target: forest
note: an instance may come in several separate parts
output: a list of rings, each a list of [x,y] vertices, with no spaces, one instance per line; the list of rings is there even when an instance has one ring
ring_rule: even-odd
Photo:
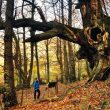
[[[68,110],[110,110],[110,0],[0,0],[0,110]]]

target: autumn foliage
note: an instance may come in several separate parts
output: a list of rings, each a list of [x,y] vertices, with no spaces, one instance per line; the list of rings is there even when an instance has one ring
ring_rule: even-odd
[[[72,84],[66,85],[62,85],[64,84],[59,83],[59,94],[58,92],[57,97],[54,93],[52,94],[51,92],[51,97],[49,98],[48,99],[46,95],[43,100],[42,98],[38,101],[33,101],[33,93],[32,89],[25,90],[24,101],[23,106],[19,105],[10,109],[11,110],[110,110],[110,87],[104,82],[96,81],[89,84],[84,83],[87,81],[79,81]],[[41,89],[42,95],[44,92],[44,86],[42,86]],[[20,96],[21,91],[18,92],[19,100],[20,102]],[[47,96],[47,93],[46,94]]]

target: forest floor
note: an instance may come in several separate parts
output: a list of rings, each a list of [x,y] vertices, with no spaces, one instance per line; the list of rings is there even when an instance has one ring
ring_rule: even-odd
[[[29,89],[23,91],[23,102],[21,106],[20,104],[12,108],[9,109],[12,110],[110,110],[110,86],[107,85],[106,82],[96,81],[85,85],[86,81],[84,80],[82,81],[78,81],[71,84],[66,85],[59,83],[58,84],[59,91],[57,95],[55,95],[55,93],[54,89],[51,89],[49,93],[50,93],[49,97],[48,98],[48,93],[49,92],[45,91],[45,86],[41,86],[40,91],[41,89],[41,97],[38,102],[38,100],[34,101],[33,98],[33,88]],[[22,91],[18,91],[17,94],[19,103],[20,102],[21,102]]]

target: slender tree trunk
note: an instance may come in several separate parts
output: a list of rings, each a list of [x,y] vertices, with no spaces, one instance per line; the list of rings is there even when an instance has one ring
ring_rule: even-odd
[[[50,70],[49,57],[49,47],[48,40],[45,41],[46,49],[46,62],[45,69],[45,73],[47,73],[47,82],[51,81],[50,80]],[[45,23],[46,22],[45,15],[47,18],[46,8],[45,6],[45,14],[44,19],[41,20]],[[54,14],[55,14],[55,10],[54,10]],[[54,8],[54,7],[53,5],[53,10]],[[43,1],[46,2],[45,0]],[[53,3],[53,0],[52,1]],[[56,16],[57,15],[55,15],[55,16]]]
[[[29,73],[27,81],[27,87],[30,87],[31,78],[32,74],[33,64],[34,56],[33,58],[34,54],[34,44],[35,43],[31,42],[31,59],[30,66]],[[34,21],[34,15],[35,9],[32,4],[32,16],[31,17]],[[35,33],[31,27],[30,34],[31,34],[31,38],[34,38],[32,37],[36,34]],[[33,5],[35,1],[36,0],[32,0]]]
[[[68,47],[69,51],[68,55],[69,53],[69,70],[70,68],[69,76],[70,82],[75,81],[76,80],[75,67],[75,61],[74,57],[75,57],[73,53],[73,51],[71,43],[68,42]]]
[[[11,22],[13,18],[14,1],[15,0],[9,0],[7,1],[6,12],[6,25],[5,29],[4,44],[4,76],[5,84],[7,85],[6,88],[8,90],[7,93],[6,98],[9,99],[4,102],[6,105],[8,100],[9,104],[10,102],[10,104],[6,106],[12,106],[17,104],[17,100],[16,95],[14,84],[14,70],[13,66],[14,67],[13,63],[13,59],[12,46],[12,45],[13,29],[11,23]]]
[[[82,62],[78,61],[78,78],[79,82],[81,78],[81,63]]]
[[[50,80],[50,71],[49,58],[49,44],[47,39],[46,44],[46,54],[47,64],[46,68],[47,66],[47,82],[51,81]]]
[[[39,64],[38,53],[38,51],[37,42],[35,45],[35,50],[36,60],[37,72],[37,76],[39,80],[40,78]]]
[[[27,88],[27,85],[29,85],[30,82],[28,82],[27,78],[28,78],[28,71],[27,71],[27,67],[28,65],[27,65],[26,45],[24,41],[25,41],[25,27],[23,27],[23,67],[24,67],[24,70],[22,70],[24,74],[23,75],[25,78],[23,79],[23,88]],[[24,10],[24,7],[23,6],[24,6],[24,0],[22,4],[22,18],[26,18],[24,17],[23,10]],[[22,68],[21,68],[22,69]],[[28,82],[28,83],[27,82]]]
[[[28,66],[27,63],[28,65],[27,60],[26,49],[26,45],[24,41],[25,41],[25,28],[23,26],[23,67],[24,67],[22,71],[24,72],[23,76],[25,77],[23,80],[23,88],[27,88],[27,78],[28,74],[27,67]],[[22,69],[22,68],[21,67],[21,69]]]
[[[24,42],[25,40],[25,27],[23,27],[23,58],[24,62],[23,60],[24,66],[23,64],[24,68],[24,73],[26,77],[28,73],[27,70],[27,62],[26,49],[26,43]],[[23,13],[24,7],[23,8],[24,4],[24,2],[23,0],[22,7],[22,18],[25,18]]]
[[[68,82],[69,74],[68,60],[67,52],[66,45],[66,41],[63,41],[63,45],[64,57],[64,79],[66,84]],[[62,20],[62,24],[64,24],[64,9],[63,11],[64,7],[64,2],[65,1],[61,0],[61,6]]]
[[[67,83],[69,78],[69,72],[68,59],[66,46],[66,41],[62,42],[64,43],[63,46],[64,44],[63,50],[64,48],[64,71],[65,79],[65,83]]]
[[[69,57],[69,71],[70,69],[69,74],[69,78],[70,82],[75,81],[76,80],[75,69],[75,63],[73,51],[72,45],[69,41],[68,44],[68,49],[69,53],[68,51]],[[72,24],[72,0],[69,0],[68,3],[68,8],[69,6],[68,13],[68,25],[71,26]]]
[[[61,15],[62,20],[62,24],[64,24],[64,9],[63,11],[64,7],[64,3],[63,2],[65,1],[61,0],[61,13],[62,17]]]
[[[63,83],[64,82],[63,79],[63,67],[62,54],[62,46],[61,48],[62,42],[60,38],[60,64],[61,76],[61,82]]]
[[[1,11],[3,10],[1,10],[2,8],[2,0],[0,0],[0,18],[2,13]]]
[[[18,78],[19,82],[18,84],[21,89],[22,86],[22,78],[23,80],[21,73],[22,75],[22,71],[21,66],[22,65],[21,58],[21,54],[19,40],[19,35],[17,39],[17,37],[13,31],[13,35],[15,42],[16,46],[15,47],[15,53],[14,57],[15,67],[18,71],[18,76],[19,80]]]
[[[24,68],[24,73],[26,77],[28,73],[27,70],[27,59],[26,50],[26,46],[25,42],[23,42],[23,58],[24,62],[23,60],[24,66],[23,64]],[[25,28],[23,28],[23,41],[26,41],[25,40]]]
[[[61,45],[62,45],[61,39],[58,39],[57,37],[57,59],[60,66],[60,71],[61,81],[63,84],[63,68],[62,55],[62,49]]]
[[[62,40],[58,38],[57,39],[57,52],[56,56],[57,54],[57,59],[60,67],[60,71],[61,83],[63,83],[64,82],[63,77],[64,77],[63,72],[64,74],[63,69],[63,65],[62,52]],[[61,14],[61,10],[57,10],[57,13],[59,13],[59,15]],[[59,17],[59,23],[61,20],[60,16]],[[60,5],[59,3],[59,7],[60,9]],[[62,9],[62,11],[63,11],[63,10]],[[63,17],[62,16],[62,18],[63,18]],[[63,21],[62,20],[62,22],[63,22]]]
[[[31,78],[32,74],[33,64],[33,60],[34,56],[33,58],[34,52],[33,54],[34,50],[34,45],[35,44],[31,43],[31,57],[30,66],[29,73],[26,83],[28,88],[29,87],[30,87]]]

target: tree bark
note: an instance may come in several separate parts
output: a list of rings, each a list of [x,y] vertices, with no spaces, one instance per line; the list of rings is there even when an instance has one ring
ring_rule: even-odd
[[[17,104],[17,100],[16,95],[14,84],[14,73],[13,58],[12,45],[13,29],[12,25],[11,24],[13,17],[14,1],[15,0],[9,0],[7,1],[6,12],[6,21],[5,25],[6,25],[5,29],[4,44],[4,79],[6,86],[7,84],[6,88],[7,92],[6,99],[9,99],[4,101],[5,105],[6,106],[11,106],[15,105]],[[7,105],[7,102],[9,102],[9,104]]]
[[[67,48],[66,43],[68,42],[64,41],[63,42],[64,47],[63,45],[64,55],[64,76],[65,80],[64,78],[65,83],[68,83],[69,79],[69,66],[68,61]]]
[[[46,68],[47,72],[47,82],[51,81],[50,80],[50,70],[49,57],[49,41],[47,41],[49,40],[45,41],[46,47],[46,57],[47,60],[46,63],[47,61],[46,66],[47,70]]]
[[[30,87],[31,78],[32,74],[33,64],[34,56],[33,58],[34,54],[34,43],[32,42],[30,43],[31,53],[31,57],[30,66],[29,73],[27,77],[27,82],[26,80],[27,87]],[[31,19],[35,20],[34,19],[34,14],[35,10],[34,6],[32,5],[31,15]],[[32,39],[35,34],[35,33],[33,29],[32,27],[30,31],[30,32],[31,37]],[[35,0],[32,0],[32,2],[34,5]]]
[[[76,80],[75,69],[75,63],[73,51],[72,45],[69,41],[68,43],[68,49],[69,63],[69,78],[70,82],[75,81]],[[71,26],[72,26],[72,0],[68,0],[68,8],[69,6],[68,13],[68,25]],[[75,46],[75,45],[74,44],[74,46]]]
[[[38,51],[38,47],[36,42],[35,47],[35,52],[36,60],[37,72],[37,76],[39,80],[40,78],[40,73],[39,68],[39,64]]]
[[[60,72],[61,82],[63,83],[64,82],[63,79],[63,72],[64,74],[63,69],[63,64],[62,59],[63,61],[62,56],[62,45],[61,47],[62,43],[61,39],[57,38],[57,54],[56,54],[58,62],[60,66]]]
[[[2,0],[0,0],[0,16],[1,18],[2,10]]]
[[[86,27],[91,25],[91,21],[90,20],[92,19],[89,19],[95,15],[96,16],[98,20],[97,19],[97,24],[100,20],[100,22],[105,23],[106,26],[107,26],[106,31],[110,32],[108,28],[108,25],[106,25],[108,23],[106,23],[108,20],[109,19],[105,20],[107,19],[105,18],[102,10],[101,1],[99,0],[91,0],[89,4],[86,2],[85,4],[83,3],[80,8],[82,14],[83,26]],[[97,63],[92,71],[88,68],[88,75],[90,76],[90,80],[88,81],[92,81],[96,79],[100,79],[101,78],[99,74],[102,73],[103,69],[104,68],[103,63],[101,64],[102,66],[99,66],[99,63],[97,62],[99,62],[101,58],[99,52],[97,51],[98,56],[95,58],[95,60],[96,62],[94,63]],[[85,5],[86,13],[84,16],[83,11],[83,9]],[[102,62],[104,62],[105,62],[105,59],[102,59]],[[85,21],[89,21],[86,23],[89,25],[86,25]],[[88,58],[92,58],[93,61],[92,55],[91,57],[89,54],[90,57]],[[110,48],[110,46],[108,49],[109,52]],[[87,17],[88,16],[90,17]],[[89,72],[90,71],[92,72]]]
[[[17,73],[19,80],[19,84],[18,84],[21,89],[22,85],[22,81],[23,77],[22,79],[24,73],[22,72],[21,65],[22,65],[21,58],[21,54],[19,40],[19,35],[17,40],[17,37],[13,31],[13,35],[16,47],[15,45],[15,52],[14,59],[15,67],[18,71],[18,75]]]
[[[80,82],[81,78],[81,63],[82,62],[78,61],[78,79]]]
[[[69,76],[69,72],[68,61],[67,48],[66,43],[67,43],[64,39],[63,43],[63,47],[64,57],[64,62],[63,60],[64,64],[64,82],[67,83],[68,83]],[[64,24],[64,0],[61,0],[61,8],[62,20],[62,24]]]

